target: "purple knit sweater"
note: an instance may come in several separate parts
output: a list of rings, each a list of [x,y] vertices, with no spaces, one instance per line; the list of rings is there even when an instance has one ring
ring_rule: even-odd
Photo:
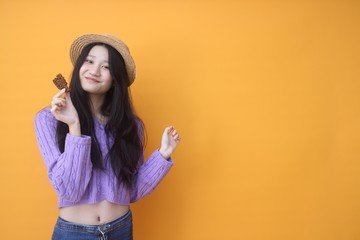
[[[105,126],[94,120],[96,135],[100,144],[103,157],[103,170],[93,168],[90,156],[91,144],[91,137],[82,135],[84,136],[79,137],[67,134],[65,142],[65,149],[63,153],[59,151],[56,140],[56,131],[57,121],[51,113],[49,107],[39,111],[35,117],[35,131],[39,148],[47,169],[49,179],[58,195],[58,208],[62,207],[83,204],[93,204],[103,200],[122,205],[127,205],[138,200],[151,193],[171,168],[173,164],[172,159],[167,160],[162,157],[160,153],[156,151],[144,162],[143,158],[138,160],[140,165],[135,188],[130,193],[123,184],[118,185],[117,180],[112,170],[110,161],[106,160],[105,156],[109,150],[106,143]]]

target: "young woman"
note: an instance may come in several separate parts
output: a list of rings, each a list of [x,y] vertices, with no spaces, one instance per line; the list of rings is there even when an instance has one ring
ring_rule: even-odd
[[[70,84],[70,92],[62,90],[53,97],[51,106],[38,112],[35,118],[35,129],[39,148],[47,168],[50,181],[58,195],[59,216],[53,232],[53,239],[81,240],[86,239],[132,239],[132,220],[130,204],[151,193],[171,168],[173,161],[170,157],[180,140],[180,136],[173,126],[165,128],[159,149],[154,152],[146,162],[143,158],[143,148],[144,128],[142,122],[134,113],[129,93],[129,87],[135,79],[135,64],[126,45],[119,39],[112,35],[100,34],[87,34],[76,39],[71,46],[70,55],[74,68]]]

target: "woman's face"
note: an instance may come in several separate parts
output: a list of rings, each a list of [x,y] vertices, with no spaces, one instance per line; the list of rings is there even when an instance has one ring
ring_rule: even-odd
[[[108,51],[104,46],[100,45],[95,45],[90,51],[79,71],[80,82],[83,89],[87,92],[91,94],[104,95],[111,87],[113,82],[111,76],[109,66],[109,55]]]

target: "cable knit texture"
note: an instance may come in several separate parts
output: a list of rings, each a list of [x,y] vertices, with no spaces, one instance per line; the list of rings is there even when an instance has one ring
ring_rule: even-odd
[[[57,121],[51,113],[49,108],[45,108],[36,114],[35,119],[35,131],[39,148],[47,169],[50,181],[58,195],[58,208],[62,207],[83,204],[93,204],[98,202],[104,200],[123,205],[127,205],[138,200],[151,193],[165,176],[173,165],[173,159],[165,160],[157,150],[144,162],[143,158],[139,159],[139,169],[135,187],[131,192],[122,184],[118,184],[115,176],[112,170],[110,161],[105,158],[108,151],[108,147],[106,142],[105,126],[94,120],[96,135],[100,144],[103,157],[103,170],[93,168],[90,156],[91,146],[91,137],[83,135],[79,137],[67,134],[65,141],[65,149],[63,153],[60,152],[56,141],[56,131]]]

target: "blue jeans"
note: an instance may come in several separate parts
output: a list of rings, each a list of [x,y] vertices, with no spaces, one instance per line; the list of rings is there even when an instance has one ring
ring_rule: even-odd
[[[59,217],[55,226],[52,238],[52,240],[133,240],[133,233],[132,216],[130,209],[126,214],[115,220],[111,222],[105,224],[97,225],[90,225],[78,224],[66,221]]]

